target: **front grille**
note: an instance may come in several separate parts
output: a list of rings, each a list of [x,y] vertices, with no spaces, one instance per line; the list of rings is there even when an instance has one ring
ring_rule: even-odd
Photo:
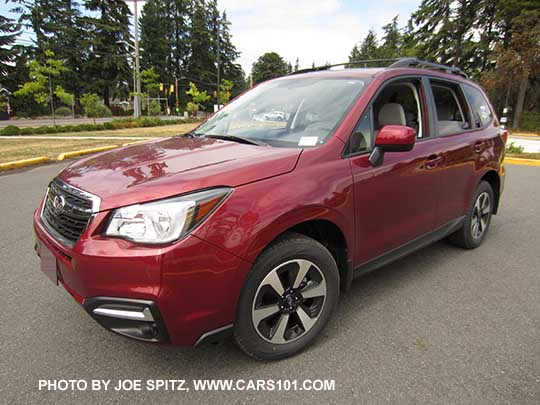
[[[87,227],[94,212],[97,212],[99,208],[99,198],[88,193],[73,187],[57,178],[50,183],[44,203],[41,215],[42,222],[48,231],[58,240],[62,243],[69,246],[73,246]]]

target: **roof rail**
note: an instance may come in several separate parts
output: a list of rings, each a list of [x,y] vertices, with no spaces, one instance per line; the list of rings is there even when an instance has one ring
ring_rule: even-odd
[[[413,67],[430,69],[443,71],[447,73],[454,74],[467,78],[469,77],[460,68],[449,66],[426,61],[411,57],[401,57],[403,58],[383,59],[376,59],[352,61],[345,62],[336,64],[326,65],[299,70],[288,75],[292,75],[311,72],[328,70],[334,67],[343,66],[346,68],[357,65],[364,65],[363,67],[367,68],[369,64],[377,63],[376,64],[393,62],[388,66],[383,66],[386,68],[402,68]],[[380,65],[373,67],[381,67]]]
[[[334,67],[352,65],[357,65],[361,64],[367,67],[367,64],[377,63],[384,62],[396,62],[400,60],[399,58],[393,58],[389,59],[373,59],[365,60],[351,61],[334,64],[327,65],[323,65],[315,67],[303,69],[291,73],[288,75],[292,75],[304,73],[318,71],[328,70]],[[375,66],[378,67],[380,66]]]
[[[414,67],[430,69],[439,70],[452,74],[456,74],[465,78],[468,78],[467,74],[460,69],[456,67],[425,61],[417,58],[399,58],[398,60],[390,65],[389,68],[393,68]]]

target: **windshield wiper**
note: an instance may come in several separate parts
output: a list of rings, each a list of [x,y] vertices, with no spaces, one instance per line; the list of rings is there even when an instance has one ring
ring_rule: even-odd
[[[204,135],[205,137],[218,139],[227,140],[240,143],[249,144],[260,146],[267,146],[268,144],[261,141],[250,138],[233,135],[217,135],[212,134],[208,135]]]

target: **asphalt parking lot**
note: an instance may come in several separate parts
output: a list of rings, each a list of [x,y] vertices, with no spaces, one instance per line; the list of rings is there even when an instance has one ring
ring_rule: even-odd
[[[483,246],[473,251],[465,251],[440,242],[354,282],[351,290],[341,301],[334,319],[314,346],[294,358],[272,363],[253,361],[241,353],[231,341],[198,349],[147,345],[123,338],[101,329],[61,288],[54,287],[39,271],[39,262],[33,251],[32,214],[48,182],[63,165],[52,165],[0,176],[0,207],[2,214],[0,244],[1,259],[0,282],[0,403],[74,403],[134,402],[161,403],[244,403],[248,402],[279,403],[540,403],[540,167],[507,166],[506,187],[499,214],[493,219],[490,231]],[[161,391],[119,392],[38,391],[38,379],[187,379],[234,379],[335,379],[335,391],[259,392],[250,391],[190,392]]]

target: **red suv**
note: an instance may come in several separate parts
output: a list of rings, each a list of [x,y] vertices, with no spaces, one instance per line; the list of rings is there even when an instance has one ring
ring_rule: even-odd
[[[384,265],[443,237],[468,250],[479,246],[485,238],[492,214],[496,214],[504,182],[503,160],[506,137],[483,91],[458,69],[412,59],[400,59],[386,68],[312,69],[260,84],[223,108],[187,136],[155,140],[110,151],[75,162],[53,179],[33,220],[42,270],[56,283],[60,283],[98,323],[115,333],[145,341],[194,346],[232,332],[238,345],[250,356],[275,360],[295,354],[313,342],[332,315],[340,292],[347,290],[353,278]]]

